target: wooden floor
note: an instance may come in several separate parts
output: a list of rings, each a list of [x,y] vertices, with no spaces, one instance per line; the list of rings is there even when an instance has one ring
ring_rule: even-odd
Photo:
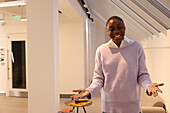
[[[12,97],[0,96],[0,113],[28,113],[28,99],[26,98],[20,98]]]
[[[28,98],[24,98],[12,97],[0,96],[0,113],[28,113]],[[94,96],[92,100],[93,104],[90,106],[86,107],[86,109],[87,113],[101,113],[101,105],[100,98],[99,96],[95,96],[95,98]],[[70,100],[70,98],[61,98],[60,101],[60,110],[64,108],[68,108],[69,107],[65,106],[64,102]],[[82,108],[80,108],[79,111],[79,113],[84,113]]]

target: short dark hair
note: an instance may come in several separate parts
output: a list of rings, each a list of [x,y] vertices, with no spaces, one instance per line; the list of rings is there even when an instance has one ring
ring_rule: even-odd
[[[113,16],[111,17],[107,20],[106,25],[107,27],[108,22],[113,19],[119,19],[124,25],[124,21],[119,17],[117,16]]]

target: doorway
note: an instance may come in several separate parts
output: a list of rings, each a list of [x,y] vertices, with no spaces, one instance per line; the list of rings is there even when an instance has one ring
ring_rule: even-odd
[[[12,88],[25,89],[26,89],[26,65],[25,50],[25,41],[13,41],[11,42],[12,48],[12,58],[13,56],[12,60],[13,58],[12,63]]]
[[[28,97],[27,85],[27,81],[26,64],[26,41],[24,40],[11,40],[9,41],[8,58],[8,89],[7,96],[25,97]]]

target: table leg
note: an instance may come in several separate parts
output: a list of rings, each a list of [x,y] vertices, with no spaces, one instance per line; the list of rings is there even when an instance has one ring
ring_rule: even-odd
[[[77,113],[78,113],[78,106],[77,108]]]
[[[85,107],[83,106],[84,113],[86,113]]]
[[[76,107],[73,107],[73,111],[74,109]]]

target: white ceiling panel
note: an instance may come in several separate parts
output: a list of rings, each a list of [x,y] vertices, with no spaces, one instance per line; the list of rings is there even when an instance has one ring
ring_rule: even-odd
[[[170,4],[170,0],[168,4],[167,2],[167,5],[162,4],[160,1],[156,0],[146,0],[151,4],[157,9],[161,12],[166,16],[169,18],[170,18],[170,10],[169,6]]]
[[[96,0],[89,0],[88,3],[90,4],[88,4],[90,8],[99,21],[105,26],[106,20],[111,16],[116,15],[122,17],[125,22],[125,24],[127,28],[126,32],[126,36],[127,36],[132,39],[132,38],[136,40],[141,40],[148,39],[148,36],[153,34],[150,33],[146,30],[141,27],[141,29],[139,29],[139,25],[140,26],[136,21],[135,24],[132,24],[133,20],[129,18],[129,16],[125,13],[117,6],[110,1]],[[103,17],[102,18],[102,19],[99,18]],[[100,7],[97,6],[102,6]],[[103,22],[100,21],[105,21]],[[135,29],[135,33],[134,31]],[[135,25],[136,24],[138,25]]]
[[[125,22],[127,28],[127,32],[126,35],[130,37],[135,37],[136,40],[143,40],[150,38],[154,38],[159,37],[160,33],[162,33],[166,35],[167,31],[168,30],[170,26],[170,22],[168,17],[169,11],[168,13],[169,5],[169,0],[164,0],[162,1],[160,0],[115,0],[85,0],[89,7],[93,15],[98,21],[104,25],[105,25],[107,19],[111,16],[116,15],[122,17]],[[158,3],[156,4],[150,3],[154,1],[154,3],[156,2],[155,1]],[[161,6],[158,9],[156,6],[157,5]],[[164,5],[167,4],[168,2],[168,5]],[[167,2],[162,2],[165,1]]]
[[[170,10],[170,0],[154,0],[160,2],[161,4],[169,10]]]
[[[169,18],[157,9],[151,4],[145,0],[140,1],[142,0],[130,0],[134,3],[149,15],[159,23],[167,29],[169,29],[170,27],[170,22]]]
[[[149,24],[150,27],[154,26],[154,29],[155,27],[158,31],[163,33],[166,34],[166,28],[165,28],[150,16],[145,12],[142,10],[136,5],[132,2],[128,0],[121,0],[121,2],[123,2],[128,8],[129,6],[129,9],[133,11],[138,18],[137,21],[143,24],[144,22],[145,24],[143,25],[148,24]]]

